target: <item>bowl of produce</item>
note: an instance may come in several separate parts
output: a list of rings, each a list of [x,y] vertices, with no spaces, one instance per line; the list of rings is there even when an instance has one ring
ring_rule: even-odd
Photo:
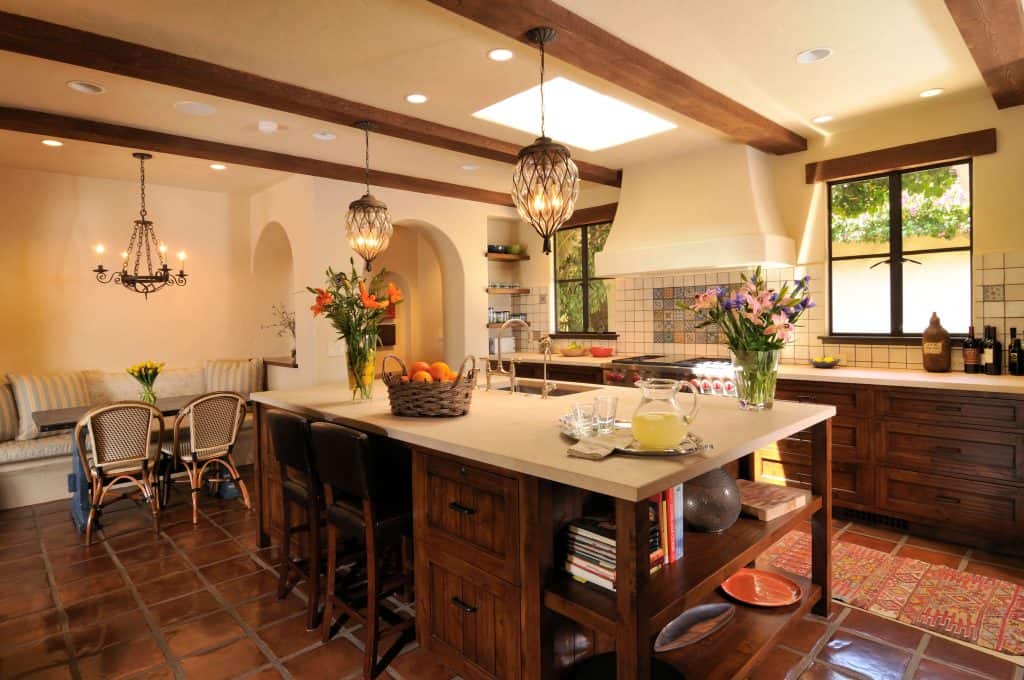
[[[587,348],[584,347],[575,342],[573,342],[568,345],[560,348],[559,352],[562,356],[569,357],[577,357],[582,356],[587,353]]]
[[[590,354],[595,357],[603,358],[610,357],[613,353],[613,349],[609,347],[604,347],[594,346],[590,348]]]
[[[522,244],[510,244],[505,246],[507,253],[512,254],[518,255],[524,253],[524,248]]]
[[[833,368],[839,364],[841,359],[840,357],[828,356],[823,356],[821,357],[811,358],[810,363],[816,368],[828,369]]]

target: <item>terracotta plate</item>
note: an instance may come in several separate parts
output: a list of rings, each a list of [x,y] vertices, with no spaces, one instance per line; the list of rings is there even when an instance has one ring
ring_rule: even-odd
[[[724,591],[736,600],[753,605],[765,607],[778,607],[790,605],[800,600],[802,596],[802,589],[798,584],[786,577],[776,573],[755,569],[743,568],[721,584]]]

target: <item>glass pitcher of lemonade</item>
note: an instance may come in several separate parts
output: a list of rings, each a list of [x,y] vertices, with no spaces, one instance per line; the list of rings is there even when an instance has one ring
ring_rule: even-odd
[[[689,426],[695,418],[697,411],[697,390],[689,382],[666,379],[648,379],[636,383],[642,391],[642,400],[632,418],[632,429],[634,437],[644,449],[669,449],[678,445],[686,436]],[[677,398],[680,388],[685,388],[692,393],[693,402],[689,412],[685,413]]]

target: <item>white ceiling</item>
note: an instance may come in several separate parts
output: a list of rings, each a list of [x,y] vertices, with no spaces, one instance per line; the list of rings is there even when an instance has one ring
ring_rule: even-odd
[[[471,117],[473,112],[536,84],[537,53],[521,44],[421,0],[251,0],[245,3],[203,0],[179,0],[173,3],[113,3],[103,0],[0,0],[0,9],[156,47],[517,143],[531,142],[530,135]],[[982,86],[981,78],[943,3],[936,0],[655,0],[560,0],[560,4],[750,107],[805,135],[817,135],[808,120],[824,112],[836,116],[836,123],[817,127],[823,133],[849,116],[913,102],[925,87],[943,87],[950,92]],[[0,91],[0,105],[30,108],[356,165],[362,164],[362,132],[174,88],[0,51],[0,82],[18,84]],[[548,77],[563,76],[678,124],[675,130],[599,152],[573,151],[575,158],[617,168],[677,155],[722,142],[721,134],[552,58]],[[508,190],[511,166],[388,137],[374,136],[371,141],[374,168],[501,191]],[[0,135],[0,163],[112,176],[107,164],[119,155],[88,160],[97,146],[68,141],[59,164],[30,134],[27,146],[14,134]],[[180,181],[219,190],[249,191],[273,180],[274,172],[233,168],[214,177],[207,163],[183,158]],[[207,102],[219,109],[213,117],[188,117],[171,108],[183,98]],[[797,50],[824,45],[836,49],[831,59],[804,67],[794,63]],[[101,96],[79,95],[64,86],[72,78],[103,84],[109,91]],[[490,62],[485,53],[496,46],[510,48],[517,57],[506,63]],[[275,119],[283,128],[272,136],[255,130],[260,119]],[[311,133],[326,128],[339,135],[332,143],[312,139]],[[403,98],[414,91],[431,97],[425,105],[412,105]],[[473,172],[460,169],[466,162],[481,166]]]

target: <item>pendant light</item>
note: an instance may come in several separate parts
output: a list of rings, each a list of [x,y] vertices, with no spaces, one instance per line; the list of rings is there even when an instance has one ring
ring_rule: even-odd
[[[346,233],[350,247],[363,258],[367,273],[372,269],[372,261],[388,247],[393,229],[386,204],[376,198],[370,192],[369,171],[369,134],[372,124],[368,121],[361,121],[354,124],[365,133],[365,145],[366,193],[360,198],[350,203],[346,221]]]
[[[150,153],[136,152],[131,155],[140,161],[140,202],[139,219],[135,220],[127,249],[121,253],[122,263],[120,270],[114,271],[107,270],[101,262],[92,270],[98,282],[119,284],[131,291],[143,294],[148,300],[148,295],[159,290],[168,285],[184,286],[187,282],[187,276],[184,271],[185,251],[179,251],[178,256],[180,269],[177,274],[172,272],[166,262],[167,246],[157,238],[152,221],[147,216],[145,186],[145,161],[153,157]],[[106,249],[100,244],[95,247],[96,254],[101,257]]]
[[[566,146],[553,141],[545,135],[544,94],[545,44],[552,41],[557,34],[553,28],[540,27],[527,31],[527,38],[540,46],[540,70],[541,136],[520,151],[513,176],[513,185],[511,196],[521,218],[532,226],[543,239],[543,253],[551,253],[551,238],[564,223],[572,216],[579,191],[579,172]]]

